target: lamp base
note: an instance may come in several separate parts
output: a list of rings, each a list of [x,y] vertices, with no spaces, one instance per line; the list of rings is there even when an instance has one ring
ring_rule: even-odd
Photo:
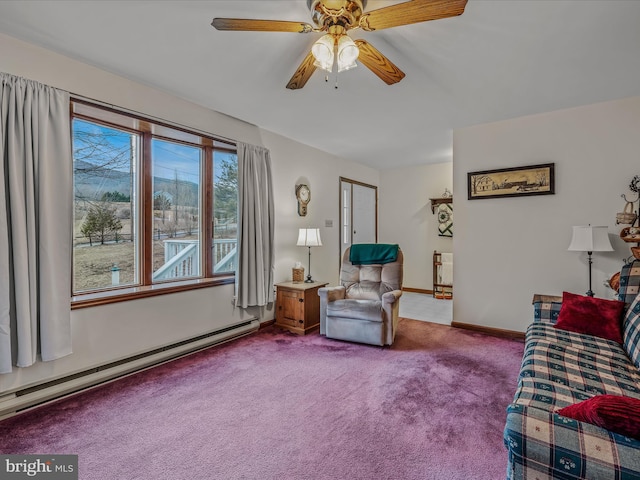
[[[308,273],[305,283],[314,283],[313,279],[312,281],[310,262],[311,254],[311,248],[309,245],[308,250]]]
[[[586,291],[586,295],[590,297],[594,297],[594,293],[592,290],[592,251],[587,252],[588,256],[589,276],[589,288],[587,292]]]

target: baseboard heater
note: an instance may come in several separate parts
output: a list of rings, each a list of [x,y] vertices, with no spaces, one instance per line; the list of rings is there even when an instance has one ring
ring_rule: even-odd
[[[28,409],[87,389],[140,371],[215,345],[220,344],[257,331],[261,325],[256,318],[250,320],[169,345],[76,373],[0,395],[0,419],[6,418]]]

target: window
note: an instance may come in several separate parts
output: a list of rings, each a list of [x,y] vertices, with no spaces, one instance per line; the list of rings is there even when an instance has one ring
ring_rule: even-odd
[[[234,145],[204,135],[135,116],[74,100],[72,104],[72,132],[74,168],[73,294],[75,303],[82,303],[83,298],[129,299],[133,295],[163,292],[163,288],[179,289],[232,281],[236,263],[237,229],[237,157]]]
[[[73,289],[75,293],[118,285],[133,285],[139,282],[136,240],[138,236],[136,220],[138,183],[134,174],[138,162],[139,135],[76,118],[72,121],[74,166],[74,214]]]
[[[200,222],[200,214],[199,209],[201,193],[201,149],[164,140],[153,138],[151,142],[152,154],[152,164],[153,218],[154,240],[152,244],[153,256],[153,280],[165,280],[199,276],[201,270],[198,262]]]
[[[236,263],[235,256],[237,241],[237,212],[238,208],[237,169],[237,157],[235,153],[220,151],[214,151],[214,217],[213,240],[212,244],[215,274],[234,272]]]

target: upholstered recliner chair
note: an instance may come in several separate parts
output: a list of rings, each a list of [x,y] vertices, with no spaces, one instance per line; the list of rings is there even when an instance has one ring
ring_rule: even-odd
[[[320,334],[330,338],[376,345],[391,345],[394,341],[398,320],[399,300],[402,294],[403,268],[403,253],[396,245],[374,244],[357,244],[347,249],[343,256],[340,277],[341,286],[320,288]],[[365,264],[355,264],[349,259],[358,260],[351,255],[352,248],[356,252],[360,252],[360,259],[364,258]],[[372,263],[376,258],[375,251],[383,255],[377,259],[388,263]],[[396,252],[395,261],[393,254],[389,256],[389,251]],[[370,257],[367,252],[375,254]]]

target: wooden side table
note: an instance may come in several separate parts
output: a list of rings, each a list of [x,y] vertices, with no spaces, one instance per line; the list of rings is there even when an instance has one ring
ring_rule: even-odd
[[[318,289],[329,284],[327,283],[318,282],[308,283],[303,283],[283,282],[276,285],[276,325],[297,334],[303,335],[319,326],[320,316],[320,299],[318,295]]]

